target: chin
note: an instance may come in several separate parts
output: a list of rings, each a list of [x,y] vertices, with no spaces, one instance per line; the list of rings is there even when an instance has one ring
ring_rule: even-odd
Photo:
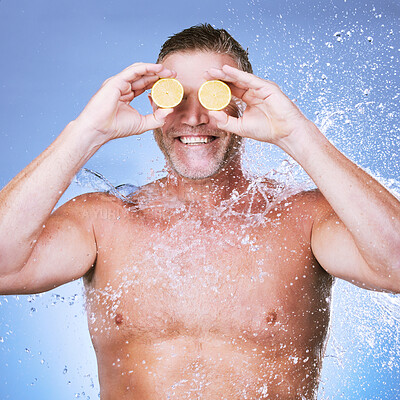
[[[213,168],[207,167],[209,168],[197,168],[185,165],[179,163],[175,163],[170,159],[170,165],[172,169],[175,173],[181,177],[191,180],[202,180],[207,179],[212,177],[222,170],[222,164],[217,165]]]

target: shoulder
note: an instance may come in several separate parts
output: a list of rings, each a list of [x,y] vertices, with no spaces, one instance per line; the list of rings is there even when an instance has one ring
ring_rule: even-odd
[[[316,219],[322,214],[327,214],[333,211],[329,203],[318,188],[305,190],[292,195],[286,199],[286,204],[289,205],[291,215],[295,218],[297,223],[300,225],[307,240],[311,240],[312,227]]]
[[[69,200],[57,208],[55,212],[73,212],[78,213],[91,210],[95,208],[107,206],[117,205],[119,199],[115,196],[105,192],[92,192],[90,193],[85,193],[75,197]]]
[[[79,219],[81,223],[85,222],[91,224],[95,223],[98,220],[110,220],[115,219],[137,209],[137,205],[135,200],[125,201],[112,194],[105,192],[93,192],[80,195],[69,200],[54,211],[52,216],[56,218],[62,218]]]
[[[327,202],[325,198],[318,188],[313,189],[303,190],[298,192],[294,194],[289,197],[290,201],[298,208],[314,210],[316,211]]]

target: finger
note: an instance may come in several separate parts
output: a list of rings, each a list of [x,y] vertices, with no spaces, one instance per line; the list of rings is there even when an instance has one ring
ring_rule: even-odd
[[[145,90],[151,87],[159,78],[159,76],[155,75],[151,76],[143,76],[137,80],[131,83],[131,87],[133,91],[136,91],[138,89],[145,89]]]
[[[133,99],[137,97],[143,93],[147,90],[151,89],[155,82],[161,78],[157,74],[152,76],[143,76],[137,80],[132,83],[125,82],[121,82],[121,93],[122,95],[120,99],[123,103],[124,102],[130,103]]]
[[[222,78],[228,82],[234,83],[239,87],[243,87],[250,88],[255,90],[260,88],[264,85],[266,81],[254,75],[244,71],[232,67],[228,65],[224,65],[221,69],[211,68],[208,72],[211,74],[219,74]]]
[[[247,87],[254,90],[254,92],[258,94],[262,93],[266,96],[273,93],[281,92],[281,88],[274,82],[270,80],[263,79],[255,75],[232,67],[228,65],[223,65],[223,71],[227,76],[228,82],[230,77],[234,84],[240,87]]]
[[[222,130],[236,134],[240,136],[245,136],[242,128],[242,119],[234,117],[228,115],[222,111],[210,111],[209,114],[210,117],[215,120],[217,127]]]
[[[127,90],[121,90],[121,94],[120,100],[124,102],[130,102],[135,98],[139,96],[147,90],[150,89],[159,78],[158,76],[153,76],[155,77],[144,77],[141,79],[131,84]]]
[[[143,87],[145,88],[134,90],[136,91],[131,91],[128,93],[120,97],[120,101],[129,103],[135,98],[139,96],[145,92],[150,87]],[[150,86],[151,88],[151,85]]]
[[[160,64],[140,63],[135,63],[123,69],[120,73],[119,73],[115,76],[119,76],[127,80],[131,80],[131,78],[134,78],[138,76],[156,74],[161,71],[164,67]]]
[[[154,75],[161,77],[169,77],[175,74],[174,72],[166,68],[161,64],[140,63],[136,63],[128,67],[115,76],[131,82],[143,76]]]
[[[125,98],[131,98],[131,101],[135,98],[139,96],[146,91],[150,89],[151,89],[154,84],[159,78],[158,76],[154,77],[148,77],[145,79],[143,79],[141,83],[131,85],[131,90],[129,91],[121,97],[121,101],[125,101]]]
[[[163,109],[159,108],[152,114],[150,114],[143,116],[143,132],[154,129],[162,127],[165,123],[166,117],[174,111],[172,108],[167,109]]]
[[[214,74],[212,75],[208,75],[211,77],[208,79],[217,79],[223,81],[230,87],[232,95],[241,99],[247,90],[247,88],[243,88],[235,85],[236,84],[227,80],[225,75],[223,74]]]
[[[131,98],[132,92],[134,95],[136,97],[143,93],[146,90],[150,89],[153,85],[160,77],[159,75],[145,75],[137,76],[135,80],[131,81],[125,79],[120,75],[115,75],[112,79],[108,81],[110,85],[115,85],[119,88],[121,95],[121,100],[126,101],[125,95],[127,98]],[[169,76],[176,76],[176,72],[170,71],[166,73]],[[160,73],[162,77],[166,74]]]
[[[129,94],[121,96],[120,99],[121,102],[124,102],[129,104],[133,99],[139,95],[140,95],[140,93],[132,92],[132,90]]]
[[[215,79],[223,81],[229,86],[233,95],[237,97],[242,98],[242,97],[246,90],[235,86],[232,82],[231,78],[228,82],[227,76],[221,69],[213,68],[209,69],[204,75],[205,79],[207,80],[211,80]]]
[[[110,102],[121,101],[129,104],[133,99],[141,94],[154,82],[161,77],[172,76],[176,76],[176,72],[166,69],[162,64],[151,64],[137,63],[128,67],[120,73],[104,81],[101,87],[96,94],[92,97],[91,102]],[[140,81],[135,85],[135,89],[132,89],[132,85],[136,80]],[[145,76],[142,74],[148,74]]]
[[[131,84],[129,82],[125,82],[121,83],[121,96],[120,100],[124,102],[130,102],[136,97],[137,97],[153,86],[153,84],[160,78],[155,75],[153,76],[147,76],[143,77],[136,81]]]
[[[212,68],[207,72],[211,76],[223,80],[229,83],[233,94],[237,97],[243,98],[246,93],[248,97],[252,97],[264,100],[275,92],[280,91],[279,87],[276,83],[262,79],[250,73],[232,67],[228,65],[224,65],[221,69]]]

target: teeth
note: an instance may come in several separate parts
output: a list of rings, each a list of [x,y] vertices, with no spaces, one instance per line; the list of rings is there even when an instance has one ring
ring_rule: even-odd
[[[183,136],[179,138],[182,143],[191,145],[196,144],[205,144],[211,142],[215,138],[211,136]]]

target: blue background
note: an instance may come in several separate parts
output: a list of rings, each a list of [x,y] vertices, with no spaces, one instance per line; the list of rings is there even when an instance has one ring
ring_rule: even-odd
[[[182,2],[177,0],[144,2],[121,0],[57,0],[1,0],[0,5],[0,188],[4,185],[52,142],[68,122],[76,117],[104,80],[136,61],[154,62],[161,45],[168,36],[194,24],[206,21],[228,30],[248,50],[256,74],[275,81],[346,155],[368,170],[394,192],[399,193],[400,141],[399,119],[400,85],[400,5],[398,0],[333,0],[313,1],[309,0],[221,1]],[[45,399],[98,398],[97,366],[86,325],[81,282],[74,282],[39,296],[0,296],[0,399]],[[400,297],[364,291],[339,281],[335,286],[331,335],[324,364],[319,399],[400,399]],[[129,183],[141,185],[160,176],[164,161],[149,132],[139,137],[123,139],[106,144],[88,163],[87,167],[102,173],[112,184]],[[256,173],[285,170],[285,154],[271,146],[247,141],[246,166]],[[61,203],[80,193],[93,189],[82,181],[73,183],[61,199]],[[151,111],[143,95],[133,103],[142,113]],[[295,175],[301,176],[300,170],[295,168]]]

